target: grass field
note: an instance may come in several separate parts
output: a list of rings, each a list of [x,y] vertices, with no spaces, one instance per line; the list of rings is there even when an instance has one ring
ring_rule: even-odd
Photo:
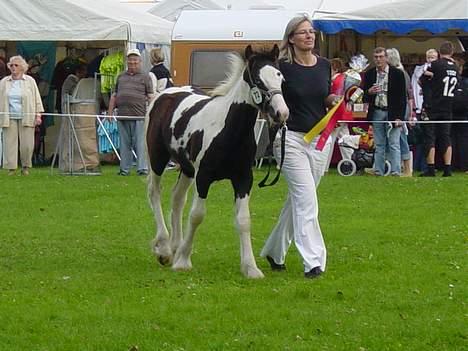
[[[207,215],[196,236],[192,272],[175,272],[157,265],[148,245],[154,234],[152,215],[146,200],[145,179],[136,176],[118,177],[116,167],[105,167],[102,177],[74,177],[49,175],[49,169],[34,169],[29,177],[8,177],[3,170],[0,175],[0,351],[128,350],[135,346],[140,350],[343,350],[359,351],[406,350],[468,350],[468,286],[467,261],[468,217],[468,176],[460,173],[450,178],[376,178],[368,176],[341,177],[333,173],[323,179],[319,189],[320,219],[328,250],[327,272],[317,280],[304,280],[300,258],[293,246],[288,256],[286,272],[272,273],[264,259],[256,259],[266,279],[253,281],[244,278],[239,271],[239,241],[233,225],[232,192],[227,182],[217,183],[210,191]],[[257,256],[280,211],[286,192],[285,182],[281,180],[278,186],[264,189],[254,188],[251,202],[253,245]],[[177,173],[171,171],[165,181],[165,201]],[[264,174],[262,170],[255,173],[257,183]]]

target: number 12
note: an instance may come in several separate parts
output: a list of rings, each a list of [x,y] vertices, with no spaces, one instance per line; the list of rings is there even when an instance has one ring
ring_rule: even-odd
[[[456,77],[451,77],[447,76],[443,79],[444,85],[443,96],[449,97],[453,97],[454,95],[454,90],[457,84],[457,80],[458,81]]]

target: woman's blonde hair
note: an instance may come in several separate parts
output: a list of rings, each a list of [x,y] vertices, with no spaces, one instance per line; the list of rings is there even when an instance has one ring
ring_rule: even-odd
[[[386,50],[388,64],[401,70],[405,69],[404,68],[401,62],[401,60],[399,52],[396,48],[390,48]]]
[[[10,70],[11,65],[13,62],[17,62],[22,69],[24,74],[25,73],[26,73],[29,67],[28,63],[25,60],[22,56],[18,55],[14,56],[12,56],[7,64],[7,66]]]
[[[280,47],[280,58],[290,63],[294,62],[295,53],[293,45],[290,41],[290,39],[294,34],[294,33],[301,24],[306,21],[312,24],[312,20],[305,14],[292,18],[288,23],[286,27]]]
[[[165,58],[165,56],[161,48],[153,48],[150,53],[150,60],[153,65],[163,62],[164,62]]]

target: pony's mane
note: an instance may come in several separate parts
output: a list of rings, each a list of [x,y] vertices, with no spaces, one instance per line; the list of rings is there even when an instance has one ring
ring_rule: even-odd
[[[233,52],[228,55],[228,60],[230,65],[230,69],[226,79],[221,82],[211,91],[209,93],[210,96],[223,96],[227,94],[234,86],[238,81],[239,78],[242,74],[245,67],[245,63],[243,58],[237,53]]]
[[[228,54],[228,60],[230,64],[230,69],[226,79],[219,83],[209,94],[211,96],[224,96],[231,90],[241,77],[246,66],[245,59],[241,55],[236,52]],[[266,47],[261,47],[253,52],[253,55],[250,57],[260,57],[261,59],[272,60],[271,51]]]

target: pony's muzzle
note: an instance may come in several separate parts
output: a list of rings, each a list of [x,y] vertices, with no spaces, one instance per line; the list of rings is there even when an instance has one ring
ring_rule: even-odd
[[[273,113],[271,116],[274,120],[277,123],[283,124],[288,118],[289,116],[289,109],[286,104],[282,95],[281,94],[277,94],[272,97],[270,105],[271,108]]]

